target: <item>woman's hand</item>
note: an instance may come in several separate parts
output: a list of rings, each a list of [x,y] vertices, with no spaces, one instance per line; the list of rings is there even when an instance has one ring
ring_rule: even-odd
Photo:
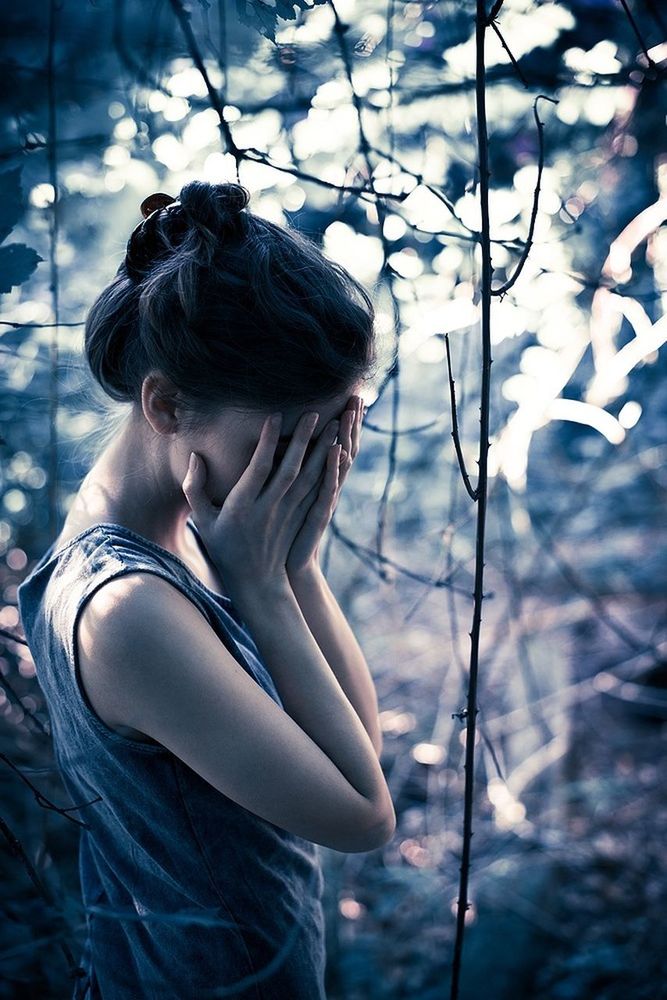
[[[304,498],[300,506],[301,510],[306,512],[301,528],[295,538],[290,550],[286,565],[287,574],[292,580],[298,574],[309,570],[319,564],[319,546],[325,530],[337,505],[341,489],[353,462],[359,451],[364,405],[360,396],[351,396],[341,417],[338,438],[342,448],[338,465],[338,473],[336,477],[331,469],[325,473],[324,482],[319,482]]]
[[[302,463],[313,431],[319,418],[318,413],[305,413],[299,421],[282,460],[273,474],[274,458],[283,416],[279,413],[274,423],[270,416],[264,422],[259,440],[250,462],[220,508],[213,505],[204,490],[206,471],[204,459],[197,455],[191,463],[182,486],[207,552],[219,571],[232,599],[243,592],[263,586],[289,584],[286,566],[289,552],[314,494],[319,491],[324,466],[323,499],[316,505],[321,512],[337,494],[339,445],[334,444],[340,423],[336,419],[325,426],[303,467]]]

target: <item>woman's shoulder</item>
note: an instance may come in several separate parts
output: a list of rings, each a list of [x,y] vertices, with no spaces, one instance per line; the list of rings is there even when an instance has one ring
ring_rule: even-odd
[[[74,635],[80,678],[87,697],[95,712],[105,725],[122,736],[151,745],[161,745],[152,737],[128,724],[120,698],[125,686],[120,675],[110,676],[102,667],[105,662],[104,650],[118,648],[130,634],[137,646],[137,658],[141,659],[141,642],[150,623],[157,621],[159,630],[169,631],[172,636],[184,608],[182,595],[177,592],[170,583],[153,574],[142,573],[114,576],[102,586],[98,587],[86,602],[77,618]]]
[[[98,517],[88,520],[66,521],[51,547],[54,553],[56,553],[65,548],[75,539],[85,534],[104,522],[107,524],[109,519],[102,517]]]
[[[93,594],[102,589],[107,594],[106,585],[117,578],[142,573],[137,579],[143,589],[156,594],[164,593],[165,582],[182,593],[201,610],[205,602],[202,597],[201,578],[192,562],[158,544],[105,513],[100,511],[96,516],[68,518],[56,538],[33,566],[18,590],[28,618],[40,612],[58,622],[60,628],[70,628],[65,624],[78,614]],[[130,585],[129,578],[122,586]]]

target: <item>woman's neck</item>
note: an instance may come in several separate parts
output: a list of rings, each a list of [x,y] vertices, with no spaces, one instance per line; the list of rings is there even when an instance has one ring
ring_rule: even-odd
[[[171,471],[167,438],[154,433],[144,420],[130,419],[100,454],[84,479],[67,516],[67,520],[76,531],[78,524],[85,526],[101,521],[110,521],[124,525],[171,551],[182,552],[188,534],[185,523],[191,511],[181,488]]]

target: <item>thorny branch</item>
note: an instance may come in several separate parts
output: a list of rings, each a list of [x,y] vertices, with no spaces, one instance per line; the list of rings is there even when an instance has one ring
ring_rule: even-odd
[[[457,457],[464,484],[468,493],[473,500],[477,500],[479,491],[471,486],[469,476],[466,468],[459,435],[457,410],[455,392],[455,383],[452,374],[452,367],[449,340],[449,335],[445,332],[444,337],[446,348],[446,352],[450,391],[452,427],[451,433],[453,438]]]
[[[514,68],[524,87],[528,88],[529,84],[519,66],[518,62],[511,51],[504,38],[495,20],[491,19],[489,23],[499,39],[504,49],[507,53]]]
[[[450,999],[458,999],[466,911],[469,907],[468,892],[472,831],[476,722],[479,649],[483,592],[484,549],[487,499],[487,469],[489,442],[491,354],[491,283],[492,275],[489,208],[489,161],[486,113],[485,64],[485,38],[487,19],[484,0],[476,0],[475,46],[476,60],[476,106],[479,165],[479,191],[482,227],[480,237],[481,261],[481,310],[482,378],[480,406],[479,471],[476,491],[477,513],[475,556],[475,575],[473,616],[466,715],[465,769],[463,835]],[[499,2],[494,5],[494,16],[500,8]]]
[[[538,132],[539,159],[538,164],[536,185],[534,191],[530,222],[526,241],[519,261],[512,276],[499,288],[491,289],[491,295],[502,296],[514,285],[524,267],[533,244],[534,231],[536,222],[544,163],[544,141],[543,134],[544,124],[540,119],[537,112],[537,100],[544,99],[555,103],[559,103],[554,99],[541,94],[535,98],[533,105],[533,112]]]

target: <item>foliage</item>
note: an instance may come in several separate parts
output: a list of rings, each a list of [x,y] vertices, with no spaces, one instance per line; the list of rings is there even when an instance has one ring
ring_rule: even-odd
[[[32,249],[24,244],[14,243],[0,247],[0,294],[4,294],[28,279],[43,258]],[[17,167],[3,172],[0,176],[0,189],[4,193],[0,204],[0,242],[5,240],[23,213],[20,180],[21,168]]]
[[[260,0],[236,0],[236,7],[239,19],[241,23],[255,29],[275,44],[275,33],[278,26],[278,19],[289,20],[295,20],[299,12],[304,12],[313,6],[325,3],[326,0],[296,0],[275,0],[271,3]],[[211,6],[208,0],[199,0],[207,6]]]

